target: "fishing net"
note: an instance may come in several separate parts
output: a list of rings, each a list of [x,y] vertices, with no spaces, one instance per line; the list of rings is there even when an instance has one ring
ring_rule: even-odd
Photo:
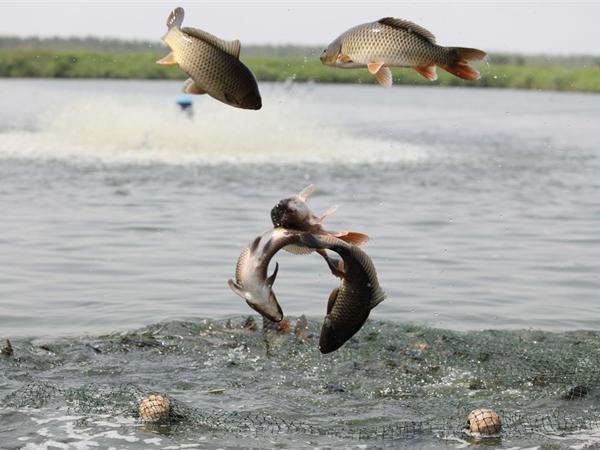
[[[318,321],[307,324],[314,336],[304,334],[301,339],[282,330],[262,330],[247,321],[238,323],[206,321],[199,324],[181,323],[158,324],[135,333],[113,335],[86,342],[53,342],[54,361],[36,357],[35,345],[20,359],[0,361],[8,370],[7,378],[17,388],[5,395],[0,404],[4,408],[25,408],[65,409],[71,414],[100,414],[138,418],[140,402],[150,395],[168,396],[172,406],[168,414],[156,426],[180,430],[208,429],[223,432],[281,435],[292,434],[386,441],[428,435],[464,439],[468,413],[477,408],[493,408],[502,420],[501,438],[536,436],[563,436],[587,430],[600,431],[600,334],[593,332],[550,333],[533,331],[489,331],[464,333],[370,321],[356,338],[331,357],[321,356],[316,348]],[[68,384],[43,380],[70,371],[74,360],[80,364],[88,359],[113,367],[116,361],[135,365],[132,382],[122,382],[127,376],[113,376],[94,366],[90,372],[93,382]],[[198,380],[192,388],[203,389],[202,394],[184,394],[180,380]],[[207,392],[218,380],[226,394],[215,403]],[[10,372],[22,374],[24,368],[31,369],[32,381],[25,383],[14,382]]]

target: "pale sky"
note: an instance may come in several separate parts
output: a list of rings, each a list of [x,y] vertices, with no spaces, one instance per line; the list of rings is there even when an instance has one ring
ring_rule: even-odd
[[[600,1],[591,2],[441,1],[425,1],[415,2],[398,1],[392,2],[311,1],[297,2],[275,1],[268,2],[238,1],[205,2],[201,1],[68,1],[62,2],[0,1],[0,35],[35,36],[91,36],[149,40],[158,40],[166,30],[165,22],[169,12],[177,6],[183,6],[186,12],[185,25],[203,29],[225,39],[240,39],[243,44],[290,44],[322,45],[328,43],[351,26],[389,16],[409,19],[433,32],[441,45],[477,47],[487,51],[558,54],[600,54]]]

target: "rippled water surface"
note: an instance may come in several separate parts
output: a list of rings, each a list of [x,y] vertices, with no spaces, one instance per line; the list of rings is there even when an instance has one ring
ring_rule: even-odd
[[[413,392],[405,380],[413,353],[436,345],[428,333],[455,333],[471,343],[482,329],[495,329],[505,350],[516,345],[510,330],[537,329],[574,359],[569,367],[586,372],[598,356],[597,335],[586,336],[589,353],[569,349],[581,341],[563,333],[598,329],[600,322],[600,134],[600,97],[593,95],[465,89],[307,85],[262,85],[264,108],[258,112],[234,110],[204,96],[195,99],[193,119],[183,116],[173,105],[179,82],[0,80],[0,203],[4,209],[0,225],[0,339],[11,338],[16,356],[0,359],[0,399],[31,385],[61,392],[42,406],[25,401],[0,407],[1,433],[10,438],[10,448],[53,441],[85,443],[81,433],[90,426],[88,440],[144,448],[155,438],[179,447],[206,439],[204,446],[336,446],[371,445],[372,432],[366,441],[299,432],[284,438],[252,432],[252,445],[235,435],[219,436],[190,427],[169,429],[169,436],[138,429],[132,411],[73,405],[71,389],[106,390],[119,401],[156,390],[173,396],[189,408],[250,411],[307,421],[318,427],[335,413],[339,427],[358,419],[360,428],[394,420],[428,420],[427,411],[402,404],[405,395],[432,400],[432,390]],[[373,320],[339,356],[323,357],[315,351],[315,342],[286,344],[268,358],[263,338],[226,332],[202,338],[207,322],[223,328],[229,318],[237,324],[253,311],[226,287],[242,246],[270,227],[269,209],[279,200],[311,183],[318,188],[309,203],[317,213],[337,203],[339,210],[326,221],[329,229],[365,231],[372,238],[364,248],[371,255],[388,298],[370,314]],[[539,374],[534,367],[515,378],[508,376],[498,389],[463,389],[474,368],[457,361],[433,383],[452,386],[441,402],[444,434],[461,426],[466,408],[497,405],[513,413],[517,404],[544,414],[564,409],[560,395],[580,382],[596,387],[597,379],[564,378],[560,371],[534,395],[523,391]],[[275,288],[285,313],[295,318],[305,313],[317,334],[329,291],[337,284],[317,255],[297,256],[283,252],[275,256],[281,267]],[[122,336],[143,335],[145,329],[161,346],[121,343]],[[405,439],[415,445],[441,446],[438,432]],[[381,352],[391,352],[384,368],[364,369]],[[233,368],[241,357],[250,364],[239,385]],[[438,358],[414,370],[420,374],[448,360]],[[115,385],[136,385],[129,397],[115,393]],[[426,334],[407,345],[407,326]],[[202,392],[224,384],[225,396],[208,396]],[[519,445],[528,441],[520,433],[504,442]],[[376,344],[367,340],[382,329],[386,339]],[[482,351],[473,348],[466,361],[476,361]],[[91,350],[98,341],[110,343],[110,349]],[[461,446],[455,434],[442,445]],[[302,366],[287,367],[295,358],[309,362]],[[378,396],[385,388],[403,395]],[[536,339],[527,337],[523,355]],[[192,331],[170,329],[188,323]],[[25,431],[34,422],[34,436]]]

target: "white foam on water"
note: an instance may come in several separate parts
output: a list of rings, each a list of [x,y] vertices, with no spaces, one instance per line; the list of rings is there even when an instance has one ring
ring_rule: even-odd
[[[86,416],[65,415],[46,418],[42,419],[33,417],[31,419],[35,424],[44,425],[52,422],[59,423],[55,428],[42,427],[34,431],[36,435],[46,438],[43,442],[37,443],[28,442],[23,448],[29,450],[42,450],[54,448],[59,448],[81,450],[88,450],[100,447],[108,442],[123,443],[135,443],[140,442],[141,438],[136,436],[137,428],[137,421],[131,417],[101,415],[95,416],[99,419],[88,423],[95,425],[96,428],[82,427],[79,421]],[[25,437],[22,441],[31,440],[31,437]],[[68,444],[62,442],[66,437]],[[147,442],[156,445],[156,442]]]
[[[75,421],[80,419],[84,417],[85,416],[62,416],[58,417],[53,417],[42,419],[38,419],[34,417],[31,418],[32,421],[40,425],[49,423],[55,421],[63,422],[68,421]]]
[[[570,449],[577,449],[577,450],[595,447],[600,443],[600,424],[597,424],[589,430],[580,430],[562,434],[544,433],[545,437],[558,441],[567,441]]]
[[[350,130],[336,128],[326,117],[318,118],[318,104],[287,96],[272,99],[261,111],[246,111],[224,106],[211,99],[202,99],[191,119],[161,98],[122,97],[97,94],[87,97],[73,96],[40,116],[34,131],[18,130],[6,131],[0,134],[0,158],[66,159],[73,160],[98,160],[108,163],[147,163],[188,164],[258,163],[283,164],[303,162],[359,164],[371,163],[418,162],[427,158],[427,147],[358,135]]]

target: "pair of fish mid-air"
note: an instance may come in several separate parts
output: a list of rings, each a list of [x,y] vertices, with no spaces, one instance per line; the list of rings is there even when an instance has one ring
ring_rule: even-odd
[[[332,207],[320,217],[313,214],[305,201],[315,188],[311,185],[298,194],[280,201],[271,211],[271,217],[274,227],[256,238],[241,253],[236,266],[235,280],[230,279],[228,283],[232,290],[246,301],[249,306],[271,321],[280,322],[283,318],[283,312],[272,289],[279,267],[277,262],[273,274],[268,277],[268,266],[274,255],[282,248],[297,254],[317,252],[324,257],[332,273],[341,279],[340,285],[331,292],[327,305],[327,310],[319,340],[319,348],[322,353],[329,353],[338,349],[360,329],[368,317],[371,310],[385,299],[385,295],[379,284],[374,266],[369,256],[357,246],[369,240],[365,234],[353,232],[333,232],[324,230],[321,225],[323,220],[336,209]],[[340,258],[333,258],[326,253],[327,249],[338,254]]]
[[[487,53],[477,49],[458,47],[448,47],[437,45],[434,35],[426,29],[407,20],[386,17],[375,22],[362,24],[349,29],[333,41],[319,58],[324,65],[342,68],[367,68],[376,78],[380,85],[387,87],[392,86],[392,75],[390,67],[410,67],[429,80],[437,80],[436,67],[440,67],[458,77],[468,80],[478,80],[481,74],[468,63],[483,60]],[[162,65],[178,64],[190,77],[184,84],[184,92],[191,94],[208,94],[219,101],[238,108],[258,110],[263,106],[257,82],[253,74],[239,59],[240,40],[226,41],[199,29],[182,26],[185,11],[179,6],[169,16],[167,21],[168,31],[162,39],[172,50],[168,55],[157,62]]]

